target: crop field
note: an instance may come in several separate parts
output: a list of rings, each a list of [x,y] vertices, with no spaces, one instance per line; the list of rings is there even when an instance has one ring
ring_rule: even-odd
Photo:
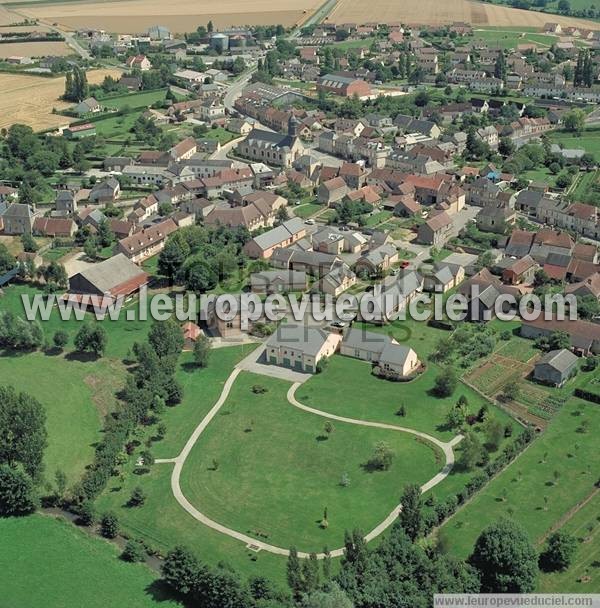
[[[176,32],[188,32],[211,20],[217,29],[235,25],[278,24],[290,26],[303,22],[321,4],[320,0],[285,0],[275,3],[270,0],[210,0],[200,3],[190,0],[176,0],[166,3],[161,0],[126,0],[107,2],[75,1],[65,3],[41,1],[19,3],[20,11],[31,17],[51,20],[67,28],[92,27],[101,28],[114,32],[140,32],[157,23],[165,26]]]
[[[0,128],[7,128],[16,122],[31,126],[35,130],[40,130],[67,124],[76,119],[53,114],[52,109],[62,110],[74,104],[59,100],[64,91],[64,77],[49,78],[28,75],[1,73],[0,78],[0,89],[3,93],[0,97]],[[115,69],[103,69],[88,72],[88,82],[93,83],[100,83],[106,75],[116,76],[120,75],[120,71]]]
[[[20,42],[0,44],[0,58],[4,58],[12,56],[36,57],[53,56],[66,56],[74,53],[63,41],[47,41],[45,42]]]
[[[470,23],[474,26],[483,26],[487,25],[500,26],[542,27],[550,19],[547,14],[537,12],[514,9],[505,6],[479,3],[467,0],[405,0],[401,2],[394,0],[375,0],[366,4],[363,0],[341,0],[330,16],[328,20],[336,23],[359,22],[401,22],[406,24],[441,25],[461,21]],[[590,21],[553,15],[550,20],[566,25],[591,27]]]

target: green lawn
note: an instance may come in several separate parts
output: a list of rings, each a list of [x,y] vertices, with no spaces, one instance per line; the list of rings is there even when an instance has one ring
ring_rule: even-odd
[[[307,203],[293,207],[294,214],[299,217],[303,218],[307,218],[322,210],[323,209],[323,205],[316,203]]]
[[[438,366],[427,360],[439,338],[449,336],[449,332],[429,327],[424,323],[409,320],[395,322],[385,327],[369,326],[369,330],[393,335],[399,342],[412,347],[427,367],[426,371],[415,380],[403,384],[384,380],[372,375],[370,363],[342,356],[332,357],[326,370],[321,374],[314,376],[298,390],[297,396],[300,401],[323,410],[340,415],[401,425],[406,426],[429,433],[443,440],[450,440],[456,434],[445,427],[445,419],[450,406],[456,403],[459,396],[464,394],[468,398],[471,410],[475,413],[485,403],[484,399],[465,385],[460,384],[452,397],[440,399],[429,394],[439,370]],[[402,404],[407,410],[406,417],[398,417],[396,413]],[[330,386],[344,387],[343,395],[331,392]],[[504,415],[498,410],[499,417]]]
[[[177,374],[177,378],[182,384],[184,391],[184,397],[182,403],[174,407],[167,408],[162,418],[167,427],[167,434],[163,440],[154,444],[153,451],[156,458],[168,458],[176,456],[184,446],[194,428],[203,418],[217,401],[226,380],[237,363],[252,352],[257,345],[251,344],[228,347],[215,349],[211,352],[209,364],[205,369],[199,369],[193,365],[193,353],[183,353]]]
[[[373,227],[378,225],[388,220],[393,216],[392,212],[388,211],[378,211],[367,217],[366,224],[367,227]]]
[[[209,529],[189,516],[173,498],[170,483],[172,464],[156,464],[147,475],[135,475],[135,463],[140,451],[144,449],[143,440],[154,435],[155,427],[150,427],[140,438],[142,443],[123,468],[126,474],[123,483],[117,477],[112,478],[106,491],[97,500],[99,511],[114,510],[118,515],[123,529],[132,536],[142,538],[153,548],[163,555],[176,544],[186,544],[201,558],[213,566],[222,561],[229,563],[245,575],[267,575],[283,585],[285,561],[278,557],[267,553],[256,554],[247,550],[242,543]],[[184,386],[184,401],[176,407],[166,408],[162,418],[167,428],[165,439],[152,443],[150,450],[156,458],[171,458],[179,453],[194,429],[216,402],[226,379],[237,362],[251,352],[253,344],[215,349],[211,353],[209,367],[200,370],[191,365],[192,353],[183,353],[177,376]],[[128,508],[126,504],[134,487],[140,485],[149,497],[143,507],[134,509]]]
[[[579,593],[600,593],[600,527],[598,518],[600,513],[600,495],[597,495],[587,503],[561,526],[561,530],[575,536],[579,544],[573,564],[564,572],[555,572],[541,575],[539,581],[540,591],[546,593],[559,593],[567,589]]]
[[[593,155],[597,161],[600,160],[600,129],[599,127],[585,129],[582,134],[576,134],[564,131],[558,131],[550,133],[549,137],[552,143],[562,144],[566,148],[583,148],[587,152]]]
[[[108,108],[120,110],[124,108],[138,109],[139,108],[146,108],[159,101],[164,101],[167,89],[160,89],[158,90],[137,92],[115,97],[100,100],[100,103]]]
[[[559,40],[557,36],[516,31],[511,31],[510,29],[498,28],[497,29],[481,30],[474,31],[474,39],[478,40],[482,40],[488,43],[493,43],[494,47],[499,47],[505,49],[516,49],[519,44],[537,44],[544,47],[549,47]]]
[[[478,535],[485,527],[503,516],[509,515],[524,526],[533,541],[538,540],[554,523],[591,492],[598,477],[597,473],[599,461],[597,446],[597,437],[600,426],[600,408],[596,405],[573,399],[559,411],[544,434],[481,491],[469,503],[444,525],[442,529],[450,543],[452,553],[463,559],[469,554]],[[589,420],[590,430],[586,433],[581,433],[581,426],[584,420]],[[560,591],[577,591],[576,587],[571,586]],[[559,476],[557,484],[555,480],[555,470]]]
[[[47,262],[54,261],[58,260],[65,255],[74,250],[69,247],[55,247],[46,251],[43,255],[43,259]]]
[[[83,473],[85,465],[92,461],[95,441],[99,441],[103,415],[115,408],[114,392],[124,383],[124,368],[118,363],[103,359],[93,362],[83,362],[75,360],[68,360],[62,355],[50,356],[39,352],[26,355],[5,356],[0,359],[0,385],[13,385],[18,391],[25,391],[35,397],[44,405],[47,415],[48,447],[45,453],[45,465],[46,477],[53,482],[56,470],[61,469],[66,473],[69,483],[74,483]]]
[[[244,372],[237,380],[229,397],[220,414],[209,426],[193,448],[182,472],[182,490],[191,503],[214,520],[279,546],[287,547],[294,545],[301,551],[319,551],[326,545],[332,548],[343,545],[344,531],[359,526],[367,532],[385,518],[397,503],[401,489],[406,483],[425,483],[443,467],[442,455],[434,448],[407,434],[338,423],[328,438],[324,428],[325,419],[293,408],[285,399],[290,383]],[[394,463],[388,472],[369,472],[365,467],[378,441],[385,441],[395,453]],[[325,530],[319,526],[325,507],[328,511],[329,527]],[[265,394],[253,394],[251,387],[258,384],[268,389]],[[349,475],[350,485],[344,488],[339,481],[345,472]],[[218,469],[213,471],[213,458],[218,461]]]
[[[210,128],[203,137],[209,139],[218,140],[222,145],[234,139],[240,135],[231,132],[222,127],[218,127],[216,128]]]
[[[119,320],[112,321],[108,319],[101,321],[107,332],[107,347],[105,355],[110,358],[117,359],[124,359],[135,342],[140,342],[144,340],[151,324],[146,321],[136,320],[139,316],[138,311],[139,301],[136,299],[124,305],[123,310],[134,310],[136,314],[134,320],[128,321],[123,311]],[[32,296],[39,292],[34,287],[27,285],[14,285],[4,290],[5,295],[0,298],[0,305],[3,310],[11,310],[20,316],[24,317],[24,309],[21,299],[22,295]],[[59,329],[68,331],[71,342],[82,323],[75,320],[74,315],[70,320],[64,321],[60,318],[58,309],[54,306],[49,320],[41,323],[46,338],[51,341],[53,334]],[[93,314],[86,313],[86,320],[93,321]],[[67,349],[73,348],[71,343]]]
[[[167,592],[157,580],[157,576],[144,565],[126,563],[118,559],[119,550],[109,543],[89,536],[65,521],[39,515],[23,518],[0,519],[0,536],[2,543],[0,554],[0,587],[2,591],[1,605],[13,608],[29,608],[36,606],[47,608],[62,608],[80,606],[88,608],[104,608],[108,606],[126,606],[130,608],[148,608],[152,607],[173,608],[181,604],[168,598]]]

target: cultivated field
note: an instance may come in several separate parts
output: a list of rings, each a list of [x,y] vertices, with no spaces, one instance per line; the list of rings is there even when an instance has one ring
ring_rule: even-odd
[[[74,53],[63,41],[51,41],[49,42],[20,42],[0,44],[0,58],[13,56],[36,57],[43,57],[51,55],[56,56],[66,56]]]
[[[328,20],[335,23],[358,22],[401,22],[406,24],[439,25],[462,21],[478,26],[501,26],[541,27],[548,21],[559,22],[564,25],[574,25],[592,27],[591,23],[585,20],[514,9],[503,6],[462,0],[392,0],[375,0],[367,3],[362,0],[341,0],[332,12]]]
[[[32,17],[51,20],[69,28],[94,27],[116,32],[138,32],[158,23],[167,27],[176,32],[188,32],[212,20],[215,27],[220,28],[236,25],[279,24],[290,26],[303,21],[321,4],[320,0],[283,0],[277,3],[270,0],[210,0],[200,3],[190,0],[177,0],[167,3],[160,0],[121,0],[123,1],[103,2],[36,3],[24,3],[20,11]]]
[[[63,109],[72,105],[59,99],[64,91],[64,77],[49,78],[27,75],[2,73],[0,77],[0,89],[2,93],[0,97],[0,128],[7,128],[16,123],[29,124],[35,131],[66,124],[74,120],[64,116],[52,114],[52,108]],[[88,82],[93,83],[100,83],[106,75],[118,76],[120,71],[113,69],[106,69],[88,72]]]

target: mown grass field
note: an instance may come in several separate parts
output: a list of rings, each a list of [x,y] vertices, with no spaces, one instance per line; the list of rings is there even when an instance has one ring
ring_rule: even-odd
[[[549,137],[552,143],[562,144],[566,148],[581,148],[595,157],[597,161],[600,161],[600,128],[586,128],[581,134],[576,134],[564,131],[558,131],[550,133]]]
[[[108,606],[126,606],[130,608],[174,608],[181,604],[169,598],[165,590],[157,580],[158,576],[143,565],[125,563],[118,558],[119,551],[110,543],[89,536],[65,521],[39,515],[23,518],[0,519],[0,536],[2,543],[0,554],[0,588],[2,592],[1,605],[13,608],[29,608],[42,605],[46,608],[64,608],[68,606],[84,606],[88,608],[104,608]]]
[[[95,442],[99,441],[103,416],[114,409],[116,403],[114,393],[124,383],[125,373],[123,366],[114,361],[106,360],[87,362],[66,359],[64,355],[47,355],[38,352],[25,355],[3,356],[0,360],[0,385],[13,385],[17,391],[24,391],[37,398],[45,408],[47,416],[48,446],[44,457],[46,478],[54,483],[55,470],[60,469],[67,475],[69,485],[78,480],[87,464],[92,461]]]
[[[401,490],[408,483],[425,483],[444,466],[442,455],[435,447],[407,434],[334,422],[334,431],[328,434],[324,429],[326,419],[296,409],[287,402],[286,395],[291,383],[243,372],[237,379],[230,395],[219,415],[208,427],[192,450],[182,472],[182,490],[191,503],[214,520],[281,547],[295,546],[302,551],[319,551],[326,545],[332,548],[343,546],[344,531],[357,527],[369,531],[382,521],[397,504]],[[367,465],[379,441],[385,441],[395,454],[389,471],[373,471]],[[322,529],[320,525],[324,509],[328,510],[328,529]],[[253,394],[252,385],[260,385],[268,390],[263,394]],[[348,474],[351,483],[345,488],[339,483],[344,473]]]
[[[546,573],[541,575],[539,581],[539,590],[545,593],[559,593],[567,589],[580,593],[600,593],[600,526],[599,522],[600,506],[600,494],[596,494],[592,499],[568,518],[561,527],[561,530],[575,536],[579,544],[573,563],[565,572]]]
[[[542,47],[548,48],[558,40],[558,36],[547,35],[536,33],[513,31],[509,29],[499,28],[495,29],[477,30],[474,33],[474,38],[504,49],[515,49],[522,44],[536,44]]]
[[[332,357],[326,370],[321,374],[314,376],[297,391],[297,398],[308,405],[340,415],[407,426],[430,434],[446,441],[454,436],[454,432],[446,428],[445,419],[450,406],[455,404],[460,395],[466,395],[471,409],[475,414],[486,400],[464,384],[459,384],[454,395],[448,398],[439,398],[432,395],[431,391],[440,368],[428,359],[438,339],[450,335],[446,331],[429,327],[425,323],[408,320],[394,322],[384,327],[368,326],[367,330],[393,335],[398,342],[411,346],[426,365],[426,371],[411,382],[399,383],[379,379],[371,373],[371,365],[363,361],[341,356]],[[406,417],[396,416],[402,404],[406,410]],[[344,387],[342,393],[330,391],[332,386]],[[499,409],[498,416],[505,416]]]
[[[448,539],[452,554],[460,558],[468,557],[477,537],[484,528],[503,516],[510,516],[524,526],[533,541],[537,542],[560,518],[592,492],[598,477],[597,433],[600,428],[600,407],[577,399],[571,399],[557,414],[543,435],[539,438],[442,527],[442,533]],[[589,431],[582,432],[585,424],[589,424]],[[573,586],[560,591],[576,591]]]

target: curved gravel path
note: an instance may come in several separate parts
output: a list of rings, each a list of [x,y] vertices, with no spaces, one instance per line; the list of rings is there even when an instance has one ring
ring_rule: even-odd
[[[201,512],[189,502],[183,493],[180,484],[181,473],[186,460],[198,439],[226,401],[237,377],[242,370],[239,363],[227,379],[220,396],[215,404],[195,429],[177,457],[168,459],[156,459],[157,464],[174,464],[171,479],[171,489],[176,500],[195,519],[210,528],[251,546],[255,550],[262,550],[282,556],[289,556],[288,549],[261,541],[216,522]],[[295,407],[315,415],[346,423],[408,433],[422,438],[435,445],[443,451],[446,462],[442,470],[421,487],[422,492],[428,491],[446,478],[450,472],[455,462],[453,448],[463,437],[459,435],[447,444],[425,433],[408,428],[394,425],[349,418],[328,413],[302,404],[295,398],[295,392],[302,384],[294,382],[287,394],[288,402]],[[398,504],[386,518],[364,537],[367,542],[377,537],[393,524],[401,510],[401,504]],[[343,555],[344,547],[330,551],[331,557],[339,557]],[[299,557],[308,558],[310,553],[298,552]],[[317,559],[325,558],[325,553],[317,553]]]

